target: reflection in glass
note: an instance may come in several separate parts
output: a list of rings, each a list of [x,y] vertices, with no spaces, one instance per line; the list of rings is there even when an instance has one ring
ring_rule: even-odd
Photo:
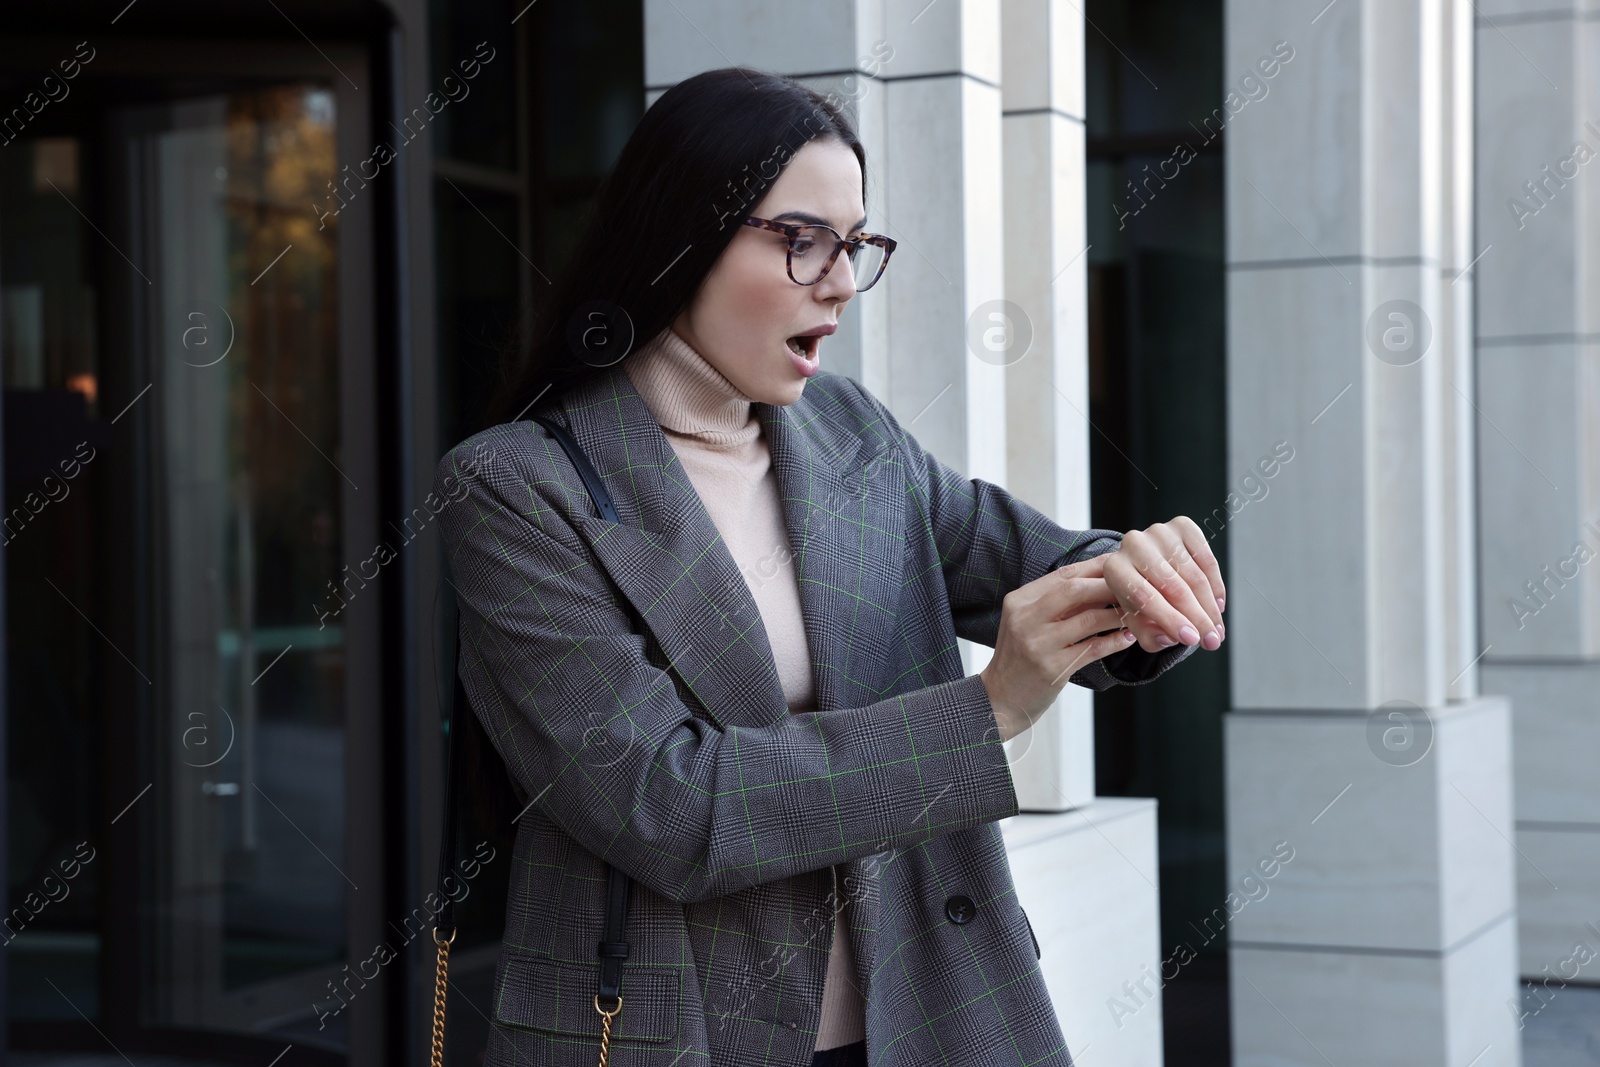
[[[151,488],[157,550],[152,604],[165,656],[153,716],[154,778],[166,785],[143,812],[152,880],[146,901],[153,971],[142,1012],[149,1023],[252,1029],[274,1016],[307,1011],[345,955],[345,748],[343,608],[364,582],[336,588],[327,576],[340,574],[341,500],[356,487],[339,468],[338,294],[335,268],[338,216],[326,214],[336,169],[332,94],[321,88],[292,86],[202,98],[166,108],[165,121],[136,145],[145,175],[155,389],[150,414],[158,420]]]
[[[97,677],[113,677],[123,686],[144,683],[93,630],[89,618],[103,618],[103,588],[94,566],[107,426],[99,400],[97,293],[93,285],[93,233],[74,206],[96,198],[95,161],[78,137],[44,136],[15,140],[0,155],[0,352],[4,353],[5,502],[0,528],[7,568],[9,882],[1,937],[10,967],[8,1005],[10,1019],[77,1019],[76,1009],[98,1017],[99,922],[105,863],[97,831],[103,801],[99,771],[104,752],[97,716]]]

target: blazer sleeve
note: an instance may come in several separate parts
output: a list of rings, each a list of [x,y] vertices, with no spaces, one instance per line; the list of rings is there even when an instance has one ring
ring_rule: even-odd
[[[899,442],[910,497],[908,521],[921,521],[938,551],[957,636],[991,647],[997,640],[1003,598],[1008,592],[1062,566],[1117,550],[1123,534],[1108,529],[1069,530],[999,486],[980,478],[965,478],[924,448],[911,433],[901,426],[886,406],[863,387],[853,383],[874,410],[885,432]],[[1070,683],[1101,691],[1115,685],[1148,683],[1193,653],[1197,646],[1179,645],[1152,654],[1135,645],[1086,665],[1068,678]]]
[[[720,728],[682,700],[671,676],[652,663],[622,598],[569,523],[525,473],[465,471],[465,443],[439,462],[434,493],[451,499],[438,520],[460,612],[460,675],[473,708],[512,775],[544,815],[586,848],[672,901],[693,902],[895,848],[913,847],[941,835],[1014,815],[1020,809],[988,695],[977,674],[854,708],[791,714],[772,726]]]

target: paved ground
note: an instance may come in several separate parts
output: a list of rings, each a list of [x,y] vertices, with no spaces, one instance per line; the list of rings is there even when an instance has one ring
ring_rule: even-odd
[[[1593,1067],[1600,1064],[1600,988],[1569,986],[1560,990],[1537,1014],[1526,1019],[1523,1033],[1524,1067]]]

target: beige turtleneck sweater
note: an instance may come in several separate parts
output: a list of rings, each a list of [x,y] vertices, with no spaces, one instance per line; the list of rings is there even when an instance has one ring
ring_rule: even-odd
[[[792,556],[770,454],[750,399],[669,327],[628,358],[623,369],[662,428],[750,588],[771,646],[780,682],[790,711],[815,709],[810,662]],[[816,1050],[822,1050],[864,1039],[864,1005],[856,984],[856,967],[844,911],[836,905],[837,915],[826,975]],[[833,868],[837,900],[838,870]]]

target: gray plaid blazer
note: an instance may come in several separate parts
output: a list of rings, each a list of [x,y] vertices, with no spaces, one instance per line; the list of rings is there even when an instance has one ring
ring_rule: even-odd
[[[633,877],[620,1014],[612,1027],[611,1067],[801,1067],[812,1062],[836,908],[847,911],[865,1006],[867,1056],[874,1067],[1070,1067],[1072,1061],[1043,980],[1030,924],[1019,906],[997,821],[1019,811],[1006,754],[980,677],[965,674],[956,637],[993,646],[1005,593],[1062,565],[1116,548],[1116,531],[1069,531],[992,483],[963,477],[924,450],[881,403],[850,377],[821,371],[792,406],[756,404],[778,485],[812,661],[817,711],[789,712],[754,597],[658,423],[618,365],[552,404],[611,490],[621,522],[603,521],[558,443],[532,420],[497,425],[465,440],[439,462],[435,492],[451,499],[438,518],[460,610],[460,674],[472,706],[530,805],[518,822],[503,943],[495,974],[487,1065],[595,1065],[601,1024],[594,1003],[606,860]],[[1070,681],[1095,689],[1150,681],[1194,650],[1182,645],[1152,655],[1135,646],[1079,670]]]

